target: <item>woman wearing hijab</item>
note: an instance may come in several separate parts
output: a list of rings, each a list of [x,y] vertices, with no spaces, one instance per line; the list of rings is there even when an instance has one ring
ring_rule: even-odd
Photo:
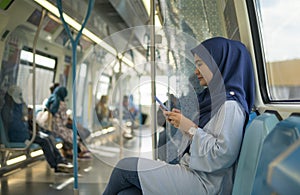
[[[245,126],[248,120],[249,113],[254,103],[255,91],[253,68],[250,56],[245,46],[240,42],[218,37],[206,40],[196,47],[191,51],[194,56],[196,68],[195,73],[199,79],[200,85],[207,86],[198,96],[200,115],[198,124],[196,124],[181,114],[180,110],[174,109],[170,112],[164,110],[164,115],[169,123],[179,129],[183,133],[182,148],[182,153],[179,164],[173,165],[160,161],[138,158],[128,158],[121,160],[113,171],[104,194],[118,194],[119,192],[135,194],[231,194],[233,183],[235,162],[236,162],[239,154]]]
[[[73,131],[72,129],[66,127],[66,126],[68,122],[68,117],[66,112],[67,110],[67,106],[65,102],[65,99],[67,95],[67,90],[65,87],[61,86],[55,88],[54,91],[49,98],[46,104],[47,109],[51,112],[53,116],[52,123],[52,131],[64,140],[65,144],[63,146],[68,145],[68,147],[64,148],[65,156],[69,158],[73,157],[72,156]],[[79,139],[78,146],[78,157],[83,158],[90,158],[90,156],[87,149],[86,148],[80,140]]]

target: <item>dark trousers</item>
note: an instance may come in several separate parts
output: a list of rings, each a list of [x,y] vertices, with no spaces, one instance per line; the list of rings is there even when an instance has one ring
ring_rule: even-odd
[[[37,134],[35,138],[34,143],[40,145],[44,153],[44,155],[47,161],[51,168],[56,168],[58,163],[63,163],[64,161],[64,159],[61,154],[56,147],[54,142],[53,141],[50,136],[43,138],[42,138]]]
[[[137,168],[138,158],[134,157],[130,157],[132,158],[125,158],[119,161],[116,166],[113,170],[109,181],[103,194],[104,195],[138,195],[142,194],[142,192],[140,182],[138,176]]]

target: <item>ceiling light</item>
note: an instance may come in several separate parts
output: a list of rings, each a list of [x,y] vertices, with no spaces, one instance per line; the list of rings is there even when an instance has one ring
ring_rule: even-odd
[[[83,36],[84,35],[93,41],[97,44],[98,44],[109,52],[114,55],[117,55],[117,51],[111,46],[105,42],[93,33],[87,29],[85,27],[82,31]],[[33,0],[57,17],[60,18],[60,16],[58,8],[53,5],[46,0]],[[81,29],[81,24],[80,24],[68,15],[64,13],[63,12],[63,16],[67,24],[69,25],[78,31]],[[134,67],[134,64],[129,60],[125,57],[123,57],[122,60],[128,65],[132,67]]]

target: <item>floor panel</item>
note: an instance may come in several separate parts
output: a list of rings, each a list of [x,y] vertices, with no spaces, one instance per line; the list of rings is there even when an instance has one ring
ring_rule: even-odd
[[[78,173],[78,189],[80,195],[85,195],[102,194],[106,185],[114,165],[118,162],[119,159],[129,156],[140,156],[148,158],[151,158],[152,154],[151,149],[152,148],[151,141],[151,133],[149,129],[141,130],[135,130],[135,136],[131,139],[120,138],[119,133],[115,132],[108,135],[105,135],[95,139],[89,143],[89,148],[94,158],[87,160],[79,160],[78,163],[79,168]],[[34,195],[55,195],[65,194],[64,195],[74,194],[73,186],[74,177],[73,179],[73,174],[55,173],[49,166],[45,160],[41,160],[33,163],[24,168],[23,168],[12,173],[1,177],[1,182],[0,189],[1,195],[23,195],[27,194]]]

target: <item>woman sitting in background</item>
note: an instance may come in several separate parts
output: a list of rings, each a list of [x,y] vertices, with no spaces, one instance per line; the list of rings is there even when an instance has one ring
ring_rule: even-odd
[[[53,93],[49,98],[46,104],[47,109],[51,112],[53,116],[52,123],[52,131],[64,140],[65,144],[68,144],[70,149],[66,151],[64,155],[68,158],[72,158],[72,152],[73,134],[73,130],[67,127],[68,121],[68,117],[66,111],[67,111],[67,107],[65,101],[65,99],[67,95],[67,90],[65,87],[61,86],[56,88],[55,89]],[[91,158],[89,151],[87,149],[78,137],[78,157],[81,158]]]

